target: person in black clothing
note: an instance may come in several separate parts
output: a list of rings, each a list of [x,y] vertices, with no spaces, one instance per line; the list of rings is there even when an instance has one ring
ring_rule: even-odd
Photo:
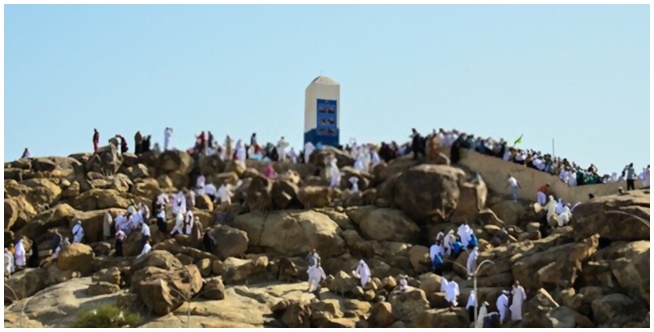
[[[425,151],[424,146],[424,141],[423,137],[419,134],[415,128],[413,128],[412,131],[412,142],[411,149],[413,153],[414,157],[414,161],[418,159],[419,154],[422,154],[424,158]]]
[[[451,147],[450,156],[451,165],[452,164],[457,164],[460,159],[460,150],[463,146],[462,145],[464,140],[462,135],[460,135],[453,143]]]
[[[39,267],[39,251],[37,242],[31,239],[30,240],[32,243],[31,251],[32,253],[28,260],[27,265],[28,267],[35,268]]]

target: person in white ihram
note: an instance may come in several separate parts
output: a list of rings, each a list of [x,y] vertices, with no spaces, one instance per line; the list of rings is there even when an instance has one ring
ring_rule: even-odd
[[[305,164],[309,163],[310,159],[310,157],[313,153],[315,151],[315,147],[311,142],[307,142],[304,146],[304,162]]]
[[[152,248],[149,242],[151,241],[147,241],[144,246],[141,252],[137,257],[138,258],[139,258],[150,252]]]
[[[511,307],[509,308],[511,312],[511,321],[522,321],[522,316],[523,304],[527,297],[524,288],[520,285],[519,281],[516,280],[514,284],[513,289],[511,293],[513,294],[513,299]]]
[[[450,230],[446,236],[445,237],[443,243],[444,249],[445,247],[445,252],[447,256],[451,256],[453,252],[452,250],[452,246],[455,241],[454,230]]]
[[[225,204],[230,205],[231,203],[231,197],[232,195],[230,187],[231,187],[227,181],[225,181],[225,183],[219,188],[217,192],[217,196],[220,200],[222,204]]]
[[[562,227],[568,224],[572,216],[571,208],[570,207],[570,203],[566,204],[562,211],[557,217],[558,227]]]
[[[278,160],[281,162],[286,161],[286,148],[287,148],[289,144],[285,141],[284,137],[282,136],[278,142],[276,149],[277,151],[278,156]]]
[[[73,236],[73,243],[81,243],[82,240],[84,236],[84,231],[83,229],[81,220],[78,220],[72,230]]]
[[[469,314],[469,321],[473,322],[474,320],[474,312],[476,304],[476,295],[474,290],[471,290],[469,296],[468,300],[465,307]]]
[[[171,236],[176,233],[181,234],[183,234],[184,219],[184,214],[181,210],[177,212],[175,219],[175,225],[170,234]]]
[[[23,241],[23,239],[20,239],[17,243],[15,247],[15,251],[14,255],[15,261],[15,266],[18,268],[23,268],[26,264],[26,253]]]
[[[316,264],[310,267],[308,271],[309,283],[309,287],[308,291],[311,292],[312,290],[317,293],[319,292],[320,288],[320,284],[321,280],[326,279],[326,275],[319,262],[316,263]]]
[[[172,149],[172,139],[173,129],[169,127],[167,127],[164,132],[164,151],[167,151]]]
[[[361,287],[365,287],[366,283],[367,284],[371,277],[371,272],[369,267],[362,258],[358,264],[357,268],[353,273],[354,276],[360,278]]]
[[[407,278],[407,276],[406,275],[402,275],[401,274],[399,283],[400,287],[400,291],[404,293],[406,293],[409,289]]]
[[[184,234],[189,235],[192,233],[192,230],[194,218],[193,212],[189,210],[189,211],[186,212],[184,226]]]
[[[15,263],[13,254],[8,250],[10,249],[5,248],[4,255],[4,273],[5,277],[9,277],[11,274],[15,272]]]
[[[460,226],[457,231],[457,233],[460,237],[463,248],[467,248],[468,246],[469,241],[473,232],[472,230],[467,223],[467,221],[464,221]]]
[[[487,315],[488,313],[487,308],[489,304],[486,302],[485,301],[482,305],[482,307],[480,308],[477,320],[475,323],[475,328],[482,328],[484,319]]]
[[[452,309],[453,308],[457,306],[458,306],[457,298],[460,293],[459,292],[459,287],[457,283],[453,280],[448,282],[447,287],[445,293],[445,300],[450,303]]]
[[[339,186],[341,178],[340,170],[339,169],[337,165],[337,160],[336,158],[332,158],[330,162],[329,174],[330,176],[330,188],[334,188]]]
[[[476,265],[478,254],[478,247],[474,247],[472,251],[470,253],[468,257],[466,266],[468,275],[473,277],[476,269]]]
[[[241,140],[238,140],[235,148],[236,152],[236,159],[241,162],[245,162],[247,153],[246,152],[246,151]]]
[[[359,192],[358,184],[359,180],[357,177],[354,176],[349,178],[349,182],[350,182],[352,186],[350,190],[351,193],[355,193]]]
[[[546,215],[548,223],[552,220],[552,217],[556,215],[556,211],[557,203],[552,195],[550,195],[548,199],[548,202],[544,207],[547,212],[547,215]]]
[[[496,306],[500,315],[500,324],[503,324],[506,317],[507,312],[508,308],[508,304],[509,300],[507,294],[508,296],[509,292],[505,290],[504,290],[500,296],[498,298],[496,302]]]

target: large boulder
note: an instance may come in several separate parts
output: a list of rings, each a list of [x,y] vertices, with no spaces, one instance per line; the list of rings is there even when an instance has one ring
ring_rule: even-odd
[[[650,237],[649,221],[650,219],[650,198],[649,191],[631,191],[626,195],[618,195],[598,197],[592,200],[587,201],[576,207],[571,222],[576,239],[582,239],[594,234],[599,234],[601,238],[605,238],[614,241],[632,241],[645,240],[649,241]]]
[[[389,183],[384,186],[380,195],[389,199],[412,219],[421,225],[427,225],[430,220],[441,221],[449,219],[456,210],[459,205],[465,207],[476,206],[478,210],[482,209],[486,198],[483,190],[479,190],[482,197],[476,197],[475,202],[462,202],[461,188],[466,182],[466,175],[462,170],[448,166],[423,164],[406,170],[398,176],[388,180]],[[478,195],[465,195],[469,197]]]
[[[429,309],[429,303],[424,292],[420,289],[411,289],[405,293],[398,290],[393,291],[389,296],[389,302],[392,308],[393,314],[398,320],[410,322],[415,320],[427,310]]]
[[[240,257],[247,251],[249,242],[248,235],[245,231],[227,226],[222,226],[207,230],[216,241],[216,249],[213,253],[223,261],[229,257]]]
[[[47,270],[39,268],[27,268],[27,269],[14,273],[10,277],[5,279],[4,296],[6,302],[8,300],[13,302],[33,295],[46,287],[46,280],[48,272]]]
[[[140,257],[134,261],[130,269],[135,272],[148,267],[154,267],[159,268],[165,270],[170,270],[179,269],[183,266],[181,262],[171,253],[167,251],[161,250],[153,250],[147,254]]]
[[[635,302],[624,294],[619,294],[618,293],[606,295],[593,301],[592,306],[593,315],[596,322],[607,327],[619,327],[635,315],[637,315],[642,308]],[[649,311],[648,307],[645,311]]]
[[[176,173],[186,175],[190,173],[193,167],[194,163],[193,159],[191,155],[184,151],[172,150],[163,152],[159,157],[158,164],[158,169],[162,172],[167,174],[170,173]]]
[[[369,316],[368,321],[373,327],[386,328],[392,325],[392,324],[398,320],[393,316],[391,304],[387,302],[380,302],[373,305]]]
[[[499,219],[503,222],[503,226],[510,226],[517,225],[525,219],[526,211],[524,207],[518,202],[510,201],[504,201],[494,205],[490,208]]]
[[[326,187],[316,186],[305,186],[300,189],[298,193],[298,199],[303,205],[306,209],[313,208],[318,208],[327,207],[331,205],[331,195],[330,188]]]
[[[75,209],[83,211],[88,211],[112,208],[117,208],[126,209],[130,204],[131,195],[126,193],[120,193],[116,190],[112,189],[92,189],[81,194],[70,201],[70,203]]]
[[[93,263],[94,253],[91,247],[81,243],[74,243],[59,251],[57,259],[57,265],[60,270],[67,271],[76,271],[87,275],[93,271]]]
[[[134,285],[135,292],[146,306],[153,312],[158,315],[165,315],[173,311],[182,305],[186,301],[192,298],[201,291],[203,283],[199,270],[195,265],[189,265],[178,269],[167,271],[155,268],[151,268],[151,273]]]
[[[221,277],[215,277],[213,278],[205,279],[204,284],[202,290],[202,297],[212,300],[221,300],[225,298],[225,288],[222,281]]]
[[[5,230],[14,229],[20,229],[33,219],[38,213],[32,204],[27,201],[24,196],[18,196],[14,197],[6,198],[4,202],[5,214]]]
[[[246,201],[250,211],[266,211],[271,210],[273,206],[272,197],[272,182],[261,175],[255,174],[251,178],[250,183],[246,190]]]
[[[641,299],[645,301],[649,304],[650,284],[650,254],[649,241],[640,241],[631,244],[633,249],[627,256],[610,261],[609,265],[620,286],[627,291],[630,296],[634,299]]]
[[[294,202],[298,200],[298,196],[299,188],[297,184],[292,182],[288,180],[279,180],[274,182],[272,186],[272,190],[271,194],[274,207],[281,210],[285,209]]]
[[[377,209],[370,212],[364,216],[359,225],[364,236],[371,240],[382,241],[390,241],[410,243],[417,242],[421,234],[420,228],[401,211],[390,209]]]
[[[241,259],[230,257],[223,262],[222,269],[222,277],[226,283],[240,283],[245,281],[252,277],[259,275],[264,274],[268,265],[268,258],[265,256],[260,256],[254,259]]]
[[[464,308],[454,308],[454,310],[444,309],[432,309],[423,311],[416,319],[413,325],[418,328],[467,328],[470,324],[468,313]]]

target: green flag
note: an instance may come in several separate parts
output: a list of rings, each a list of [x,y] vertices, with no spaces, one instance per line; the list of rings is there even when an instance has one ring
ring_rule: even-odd
[[[514,145],[516,145],[522,142],[522,139],[523,135],[521,135],[514,143]]]

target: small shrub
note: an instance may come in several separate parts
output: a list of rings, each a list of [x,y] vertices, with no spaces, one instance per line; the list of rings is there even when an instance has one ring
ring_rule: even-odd
[[[71,327],[80,328],[108,328],[135,327],[140,321],[140,315],[137,313],[130,313],[114,305],[105,305],[97,309],[91,309],[78,313],[77,318],[77,322]]]

